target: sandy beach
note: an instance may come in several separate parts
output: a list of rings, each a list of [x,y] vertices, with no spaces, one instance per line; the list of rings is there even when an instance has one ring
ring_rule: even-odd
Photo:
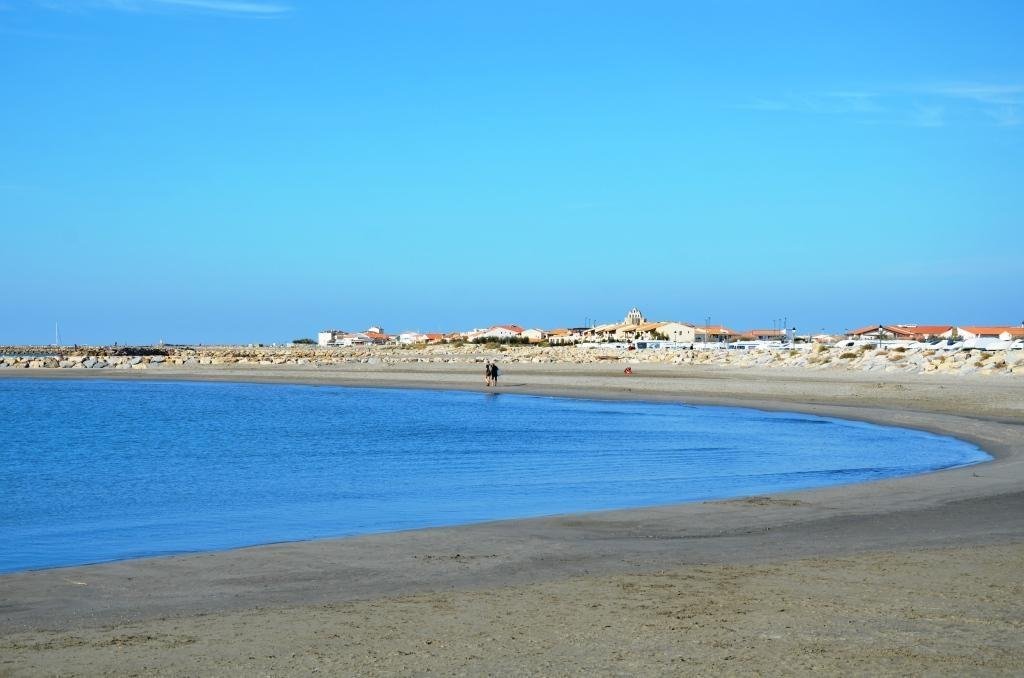
[[[798,411],[922,429],[971,441],[996,457],[991,463],[909,478],[736,500],[511,521],[0,575],[0,675],[278,675],[320,673],[362,675],[673,675],[700,674],[1020,675],[1024,670],[1024,591],[1019,570],[1024,558],[1024,383],[1012,376],[884,374],[803,370],[646,365],[627,378],[618,365],[514,365],[506,370],[500,392],[538,395],[684,402]],[[398,365],[165,367],[143,371],[3,370],[0,378],[194,379],[354,386],[483,390],[476,365],[402,364]]]

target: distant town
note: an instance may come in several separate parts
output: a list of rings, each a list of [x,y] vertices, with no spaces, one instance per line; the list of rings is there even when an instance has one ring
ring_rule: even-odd
[[[627,313],[622,322],[580,327],[566,327],[551,329],[525,328],[516,324],[505,324],[454,332],[405,332],[391,335],[378,326],[372,326],[363,331],[329,329],[319,332],[316,343],[321,346],[409,345],[453,343],[509,343],[563,345],[618,342],[637,345],[641,348],[657,348],[663,345],[700,345],[765,344],[788,345],[803,343],[833,344],[841,341],[958,342],[970,341],[984,344],[988,348],[1008,348],[1015,342],[1024,340],[1024,323],[1016,326],[983,326],[929,325],[908,323],[871,325],[851,330],[843,334],[797,334],[796,327],[788,327],[784,320],[777,320],[774,327],[737,330],[718,324],[675,321],[651,321],[635,306]]]

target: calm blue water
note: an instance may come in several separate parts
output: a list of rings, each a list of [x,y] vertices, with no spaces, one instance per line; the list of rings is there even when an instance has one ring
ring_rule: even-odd
[[[79,564],[125,558],[498,519],[721,498],[863,481],[983,461],[990,457],[972,445],[931,434],[811,416],[728,408],[576,400],[470,393],[241,384],[4,380],[0,389],[0,571]]]

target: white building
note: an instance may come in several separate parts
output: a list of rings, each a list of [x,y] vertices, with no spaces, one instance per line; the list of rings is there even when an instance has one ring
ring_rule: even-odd
[[[957,326],[955,333],[961,340],[965,340],[987,338],[997,338],[1001,339],[1006,338],[1021,338],[1021,331],[1024,326],[1015,327],[1013,326]]]
[[[352,333],[341,330],[325,330],[318,333],[318,345],[322,347],[331,346],[346,346],[365,345],[373,343],[373,339],[364,333]]]
[[[641,339],[655,339],[659,334],[660,329],[664,323],[658,322],[643,322],[637,324],[627,323],[621,324],[614,333],[614,339],[621,341],[633,341]]]
[[[343,330],[325,330],[319,332],[317,342],[319,346],[323,347],[336,344],[337,339],[346,334]]]
[[[399,343],[405,345],[421,343],[426,343],[429,339],[428,335],[417,332],[407,332],[399,334]]]
[[[609,339],[613,337],[618,330],[623,326],[619,323],[612,323],[610,324],[606,324],[598,325],[588,329],[586,333],[589,338]]]
[[[685,323],[673,322],[668,322],[661,325],[656,332],[670,341],[685,343],[693,343],[696,338],[696,334],[694,326]]]
[[[527,339],[532,343],[536,343],[542,341],[547,337],[547,333],[539,329],[533,328],[526,329],[521,332],[520,336]]]
[[[491,327],[482,333],[473,338],[483,338],[500,340],[517,338],[521,337],[524,331],[522,327],[515,325],[500,325]]]
[[[547,332],[547,339],[551,345],[558,345],[575,344],[584,341],[584,333],[588,328],[558,328]]]

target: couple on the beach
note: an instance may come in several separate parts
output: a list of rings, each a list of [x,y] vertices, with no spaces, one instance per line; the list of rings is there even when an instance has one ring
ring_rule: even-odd
[[[485,385],[489,387],[496,386],[500,375],[500,371],[497,364],[488,360],[485,364]]]

